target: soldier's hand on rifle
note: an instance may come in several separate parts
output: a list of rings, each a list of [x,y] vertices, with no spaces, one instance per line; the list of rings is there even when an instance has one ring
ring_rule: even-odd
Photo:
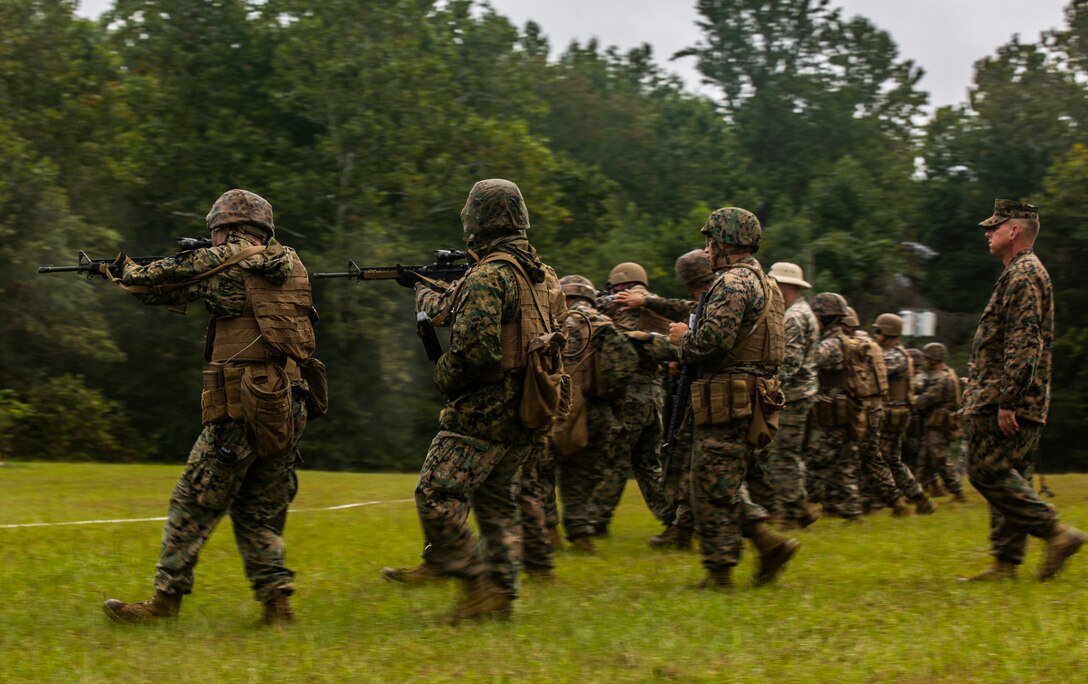
[[[396,267],[398,277],[394,280],[400,285],[407,288],[412,288],[418,283],[422,282],[422,280],[418,274],[412,271],[407,270],[398,264]]]
[[[112,276],[119,279],[123,277],[124,269],[125,266],[128,261],[128,257],[124,251],[121,251],[113,262],[106,267]]]
[[[627,310],[640,308],[646,304],[646,296],[628,290],[618,291],[614,296],[615,300],[621,304]]]
[[[670,343],[676,346],[679,346],[681,338],[689,331],[689,325],[682,323],[674,322],[670,324],[669,331],[669,339]]]

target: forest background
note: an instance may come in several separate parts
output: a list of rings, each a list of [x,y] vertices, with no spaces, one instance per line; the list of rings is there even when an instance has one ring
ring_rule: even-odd
[[[532,217],[531,240],[560,274],[583,273],[601,287],[614,264],[634,260],[646,266],[653,291],[676,296],[673,260],[702,243],[697,231],[712,208],[736,204],[757,212],[765,228],[760,260],[802,263],[816,289],[842,292],[868,323],[880,312],[925,306],[938,311],[938,335],[963,371],[975,325],[1002,265],[987,252],[978,221],[989,215],[995,196],[1040,204],[1043,230],[1037,249],[1054,278],[1057,306],[1053,405],[1041,452],[1044,470],[1084,469],[1088,442],[1080,439],[1088,398],[1088,290],[1082,282],[1088,237],[1088,2],[1075,0],[1066,8],[1065,25],[1030,44],[1015,38],[978,62],[967,102],[928,113],[918,66],[900,57],[893,38],[863,17],[847,17],[820,0],[697,0],[703,39],[684,52],[720,96],[695,95],[665,69],[670,56],[574,42],[557,53],[536,23],[518,27],[484,4],[422,0],[120,0],[96,22],[76,16],[74,0],[6,0],[0,11],[0,455],[33,460],[182,461],[197,429],[204,314],[195,306],[184,316],[143,305],[100,280],[36,273],[36,265],[74,263],[79,249],[98,257],[170,253],[174,237],[206,235],[203,216],[221,191],[242,186],[271,200],[280,239],[297,248],[311,271],[342,270],[349,258],[364,266],[429,262],[432,249],[460,247],[459,211],[473,181],[502,176],[521,185]],[[411,293],[392,284],[317,281],[319,355],[329,366],[332,411],[309,428],[303,445],[307,468],[404,471],[417,468],[434,431],[441,401],[414,331]]]

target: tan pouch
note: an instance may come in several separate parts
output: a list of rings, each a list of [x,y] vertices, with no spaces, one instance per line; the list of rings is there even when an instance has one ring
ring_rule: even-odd
[[[949,414],[947,412],[940,410],[933,410],[927,417],[925,421],[925,427],[930,428],[938,428],[945,427],[948,421]]]
[[[710,396],[709,382],[705,380],[696,380],[692,382],[690,391],[693,425],[698,426],[709,424],[711,419]]]
[[[256,448],[261,455],[271,457],[282,455],[290,448],[293,436],[294,423],[292,416],[290,379],[284,369],[276,364],[251,364],[244,367],[240,387],[240,396],[246,423],[253,435]]]
[[[910,418],[910,412],[908,408],[904,406],[891,406],[885,408],[885,414],[884,429],[888,432],[898,432],[904,430],[908,425]]]
[[[833,399],[832,410],[833,408],[833,418],[830,427],[843,427],[851,424],[852,416],[855,412],[851,409],[849,398],[845,395],[836,395]]]
[[[243,370],[243,366],[237,365],[229,365],[223,367],[223,384],[226,398],[227,414],[230,419],[237,420],[242,420],[245,416],[241,398],[241,389]]]
[[[589,440],[587,419],[586,402],[579,392],[573,392],[570,411],[564,419],[554,423],[552,431],[552,439],[555,450],[561,457],[568,457],[578,453],[587,446]]]
[[[328,412],[329,405],[328,386],[326,368],[325,364],[316,358],[312,357],[298,364],[302,379],[306,381],[309,388],[309,394],[306,400],[307,408],[307,417],[311,419],[323,416]]]
[[[710,379],[708,385],[709,424],[718,425],[729,423],[732,416],[730,409],[731,405],[731,386],[728,379]]]
[[[780,378],[755,378],[755,400],[753,404],[753,412],[747,436],[747,443],[757,449],[766,448],[775,438],[778,431],[781,412],[785,405],[785,396],[782,390]]]
[[[227,400],[222,371],[222,367],[213,367],[202,372],[201,417],[202,423],[213,423],[226,420],[228,416],[227,407]]]
[[[742,419],[751,417],[753,413],[749,383],[747,377],[732,377],[729,381],[731,389],[731,419],[734,420]]]

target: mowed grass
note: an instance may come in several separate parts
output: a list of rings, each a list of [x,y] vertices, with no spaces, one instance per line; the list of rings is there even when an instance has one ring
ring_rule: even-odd
[[[686,590],[703,575],[696,554],[651,551],[644,539],[659,530],[630,484],[611,537],[598,543],[598,557],[558,555],[557,586],[524,585],[513,621],[448,627],[437,620],[457,598],[456,584],[411,589],[387,583],[377,573],[382,566],[417,563],[422,538],[412,502],[399,502],[333,511],[300,510],[357,502],[411,500],[414,476],[304,472],[287,533],[290,564],[298,573],[294,604],[300,623],[283,633],[258,627],[260,608],[251,598],[227,521],[212,537],[198,566],[196,587],[176,621],[141,628],[114,626],[100,611],[106,597],[141,600],[150,595],[161,522],[0,529],[0,679],[18,681],[98,682],[321,681],[830,681],[841,682],[1084,681],[1088,657],[1088,552],[1078,556],[1058,578],[1043,585],[1032,579],[1043,545],[1033,540],[1022,578],[996,586],[962,584],[956,578],[987,566],[987,509],[975,492],[967,505],[944,505],[933,517],[894,519],[883,511],[852,527],[830,519],[798,534],[803,548],[774,587],[751,588],[754,560],[748,549],[738,575],[742,586],[732,595]],[[0,471],[0,524],[162,516],[180,467],[11,463]],[[1050,476],[1063,519],[1088,528],[1088,475]]]

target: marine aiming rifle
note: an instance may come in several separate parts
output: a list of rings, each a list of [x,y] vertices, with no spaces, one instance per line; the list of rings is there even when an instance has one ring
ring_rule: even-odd
[[[688,364],[683,366],[671,399],[671,408],[666,425],[662,447],[662,483],[667,482],[667,474],[671,461],[672,453],[675,447],[675,441],[690,402],[691,388],[695,375],[695,364]],[[694,332],[704,309],[708,293],[704,291],[701,295],[694,312],[689,318],[689,328]]]
[[[393,280],[406,287],[412,287],[417,281],[437,290],[443,289],[434,281],[452,282],[462,277],[469,268],[468,263],[461,263],[466,257],[465,252],[460,250],[436,249],[433,253],[435,257],[435,263],[424,265],[403,265],[368,267],[360,267],[353,261],[349,261],[345,272],[329,272],[313,273],[312,278],[347,278],[359,281],[372,280]]]
[[[97,274],[105,277],[106,273],[118,261],[117,257],[106,259],[92,259],[84,251],[80,251],[78,255],[77,264],[73,266],[57,266],[47,265],[38,267],[38,273],[73,272],[81,274],[85,273],[89,279]],[[180,256],[196,249],[213,247],[212,239],[208,238],[177,237],[176,242],[180,251],[173,256]],[[169,257],[165,256],[137,256],[127,258],[139,265],[144,265]],[[121,273],[113,273],[114,277],[120,277]]]

